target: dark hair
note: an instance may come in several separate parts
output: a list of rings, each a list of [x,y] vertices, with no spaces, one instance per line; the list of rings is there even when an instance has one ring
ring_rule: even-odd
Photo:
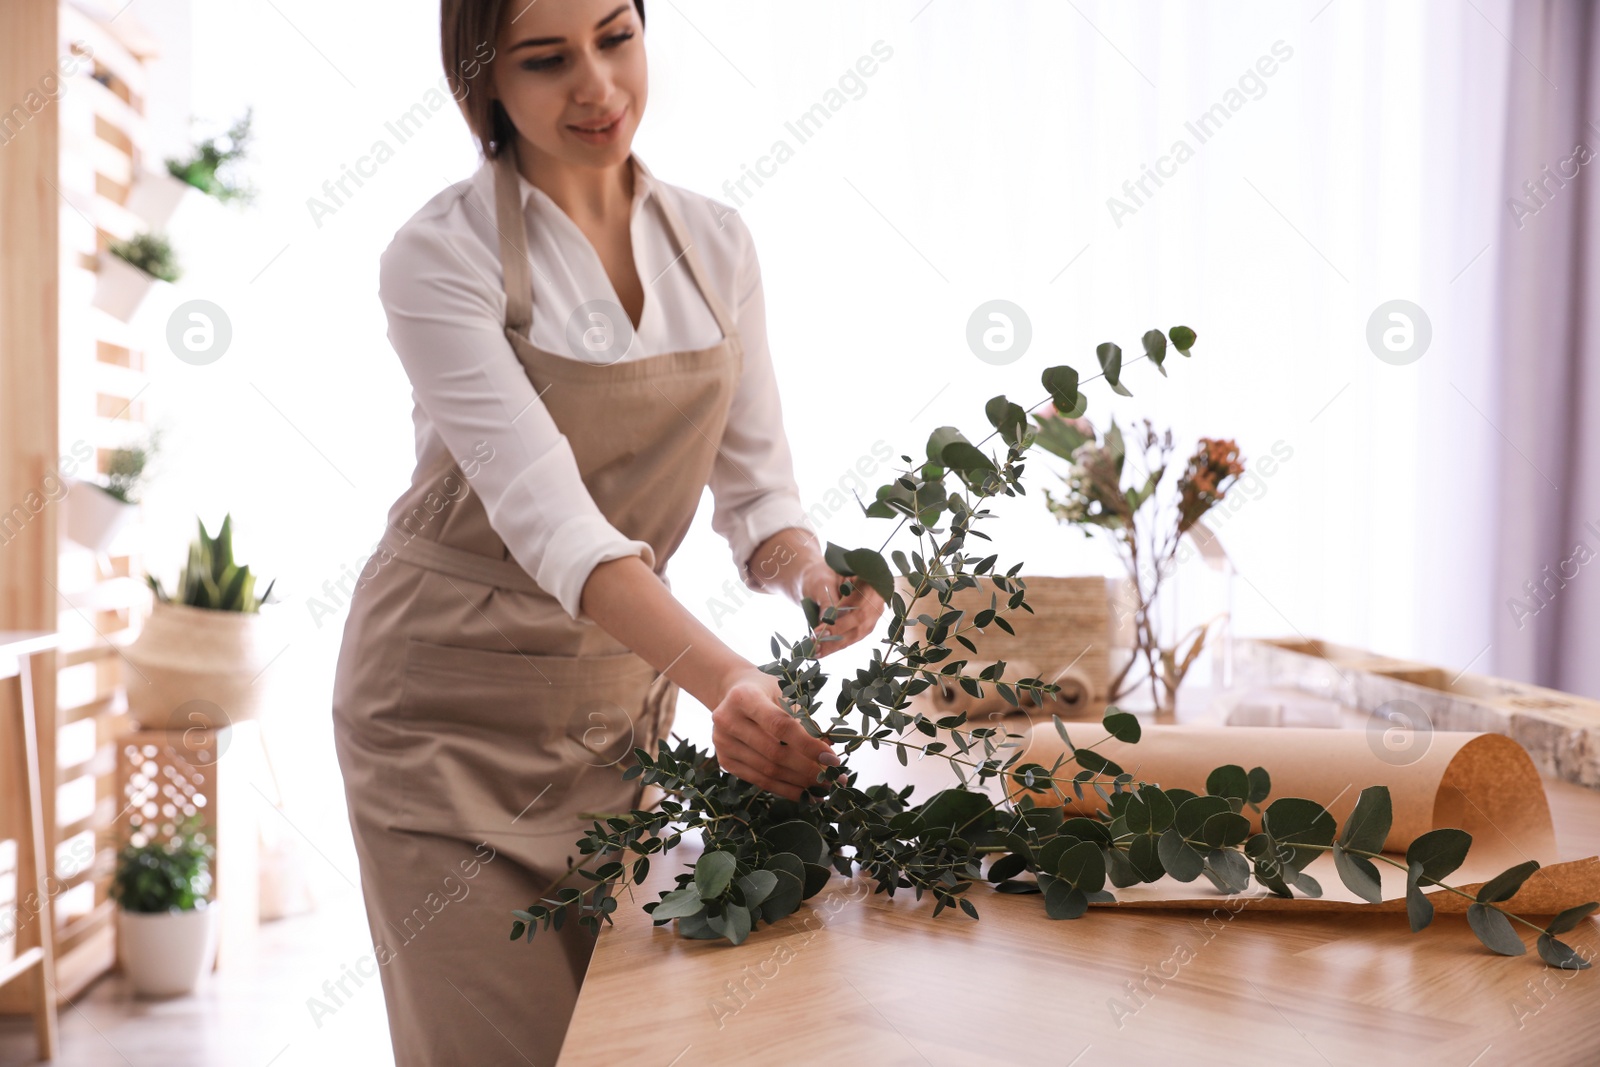
[[[514,138],[515,129],[502,105],[487,91],[500,20],[507,6],[524,0],[441,0],[441,45],[443,62],[449,86],[484,157],[492,159]],[[645,22],[644,0],[632,0],[643,28]]]

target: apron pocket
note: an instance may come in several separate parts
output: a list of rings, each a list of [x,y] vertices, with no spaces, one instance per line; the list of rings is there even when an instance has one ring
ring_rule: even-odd
[[[648,698],[658,672],[634,653],[571,657],[439,645],[414,639],[408,642],[397,721],[403,741],[395,747],[398,828],[430,830],[465,836],[580,834],[590,823],[580,813],[630,808],[638,783],[620,778],[635,745],[645,748],[655,727]]]

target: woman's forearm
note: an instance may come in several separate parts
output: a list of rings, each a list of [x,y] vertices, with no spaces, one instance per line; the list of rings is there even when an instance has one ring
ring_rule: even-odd
[[[689,612],[637,554],[601,563],[593,568],[583,588],[580,605],[582,613],[709,708],[718,706],[734,674],[754,669],[754,665],[731,649]]]
[[[810,530],[799,527],[790,527],[779,531],[761,543],[747,562],[748,572],[762,592],[781,592],[797,605],[802,597],[802,578],[807,569],[823,560],[821,547],[816,537]]]

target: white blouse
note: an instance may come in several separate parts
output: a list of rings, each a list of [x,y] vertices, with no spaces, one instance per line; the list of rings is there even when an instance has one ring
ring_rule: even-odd
[[[475,175],[440,192],[400,228],[380,259],[379,296],[388,317],[388,337],[412,384],[418,469],[444,453],[469,457],[480,440],[493,445],[493,459],[477,464],[469,483],[482,498],[490,523],[519,564],[577,620],[581,593],[591,569],[605,561],[638,553],[654,569],[654,551],[647,542],[627,538],[606,520],[582,481],[566,437],[560,432],[503,333],[506,300],[501,281],[492,163],[484,162]],[[673,242],[656,198],[670,198],[718,293],[730,310],[743,344],[743,370],[709,481],[714,497],[713,528],[729,542],[741,579],[755,589],[747,564],[763,540],[785,528],[805,525],[766,335],[763,288],[753,241],[743,219],[722,204],[636,169],[630,228],[635,263],[646,294],[642,320],[625,355],[595,354],[607,363],[712,346],[722,334]],[[594,298],[620,303],[593,244],[547,194],[520,177],[534,287],[530,341],[545,351],[576,359],[564,338],[574,308]]]

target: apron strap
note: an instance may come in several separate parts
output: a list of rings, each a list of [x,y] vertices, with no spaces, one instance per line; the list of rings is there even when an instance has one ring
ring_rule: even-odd
[[[526,219],[521,209],[520,182],[514,142],[505,147],[494,161],[496,194],[496,225],[500,239],[500,255],[506,299],[505,329],[527,338],[532,322],[532,278],[526,236]],[[659,187],[649,169],[631,153],[629,160],[637,166],[638,177],[654,185],[655,199],[682,258],[686,259],[693,279],[725,339],[735,338],[735,327],[731,314],[709,279],[708,273],[677,212]]]
[[[532,320],[532,276],[526,237],[526,220],[522,211],[514,142],[504,147],[494,162],[496,197],[496,226],[500,239],[500,256],[506,300],[505,329],[527,336]]]
[[[655,188],[655,200],[667,222],[670,231],[682,257],[686,260],[698,288],[709,307],[724,338],[731,339],[735,337],[735,329],[731,314],[709,279],[708,273],[695,246],[689,239],[686,228],[676,210],[668,198],[660,189]],[[646,180],[654,183],[654,177],[644,164],[636,160]]]

